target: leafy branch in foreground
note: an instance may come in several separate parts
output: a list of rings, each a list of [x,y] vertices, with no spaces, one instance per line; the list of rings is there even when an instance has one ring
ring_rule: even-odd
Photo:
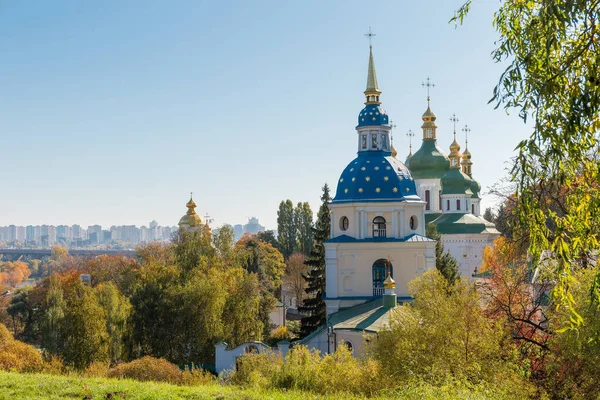
[[[595,262],[600,246],[598,234],[600,230],[600,172],[598,156],[598,130],[600,125],[600,33],[598,26],[600,15],[600,0],[534,0],[530,1],[508,0],[503,2],[494,16],[494,26],[500,36],[492,56],[496,62],[508,62],[508,66],[501,75],[490,102],[507,110],[516,109],[523,121],[532,125],[531,135],[516,145],[517,154],[512,169],[512,179],[516,184],[516,212],[519,228],[528,234],[530,254],[535,263],[544,250],[550,250],[556,259],[552,273],[555,283],[553,292],[558,305],[570,310],[572,317],[566,328],[580,327],[584,320],[576,310],[570,288],[574,283],[574,271],[583,268],[596,268]],[[544,204],[545,198],[539,194],[548,191],[561,191],[564,202],[562,209],[557,210]],[[600,275],[597,270],[589,292],[593,303],[600,303]],[[472,1],[466,1],[450,21],[461,23],[469,11]]]

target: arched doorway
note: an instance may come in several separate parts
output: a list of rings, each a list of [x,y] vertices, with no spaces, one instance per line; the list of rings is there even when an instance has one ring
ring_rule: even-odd
[[[384,287],[383,283],[386,277],[387,273],[387,269],[389,265],[389,268],[391,277],[393,278],[393,265],[388,260],[384,259],[378,259],[372,266],[373,292],[374,297],[378,296],[382,296],[384,293]]]

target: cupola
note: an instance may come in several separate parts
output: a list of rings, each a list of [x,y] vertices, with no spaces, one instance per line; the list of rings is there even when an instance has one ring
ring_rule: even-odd
[[[178,224],[180,228],[188,228],[186,229],[197,227],[201,225],[202,221],[199,215],[195,212],[196,204],[193,199],[191,194],[190,200],[185,204],[188,209],[186,213],[180,220]]]

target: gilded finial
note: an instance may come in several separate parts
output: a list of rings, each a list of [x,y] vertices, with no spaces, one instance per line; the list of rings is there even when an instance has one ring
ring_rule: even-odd
[[[386,260],[386,277],[384,281],[384,288],[387,289],[395,289],[396,285],[396,284],[392,277],[391,278],[390,265],[390,259]]]
[[[412,153],[412,137],[416,136],[415,135],[412,130],[409,129],[406,135],[409,139],[409,156],[410,158],[413,154]]]
[[[368,72],[367,84],[365,92],[366,100],[365,104],[381,104],[379,99],[381,92],[378,87],[376,72],[374,64],[371,41],[372,37],[376,36],[371,30],[369,26],[369,32],[364,36],[368,37],[370,45],[369,47],[370,51],[369,59]]]
[[[429,108],[430,98],[430,88],[436,87],[435,86],[435,84],[430,80],[429,76],[428,76],[425,82],[422,82],[422,86],[427,88],[427,98],[428,106]]]
[[[466,124],[462,130],[464,133],[465,131],[465,149],[462,155],[462,163],[461,161],[462,169],[463,173],[464,173],[470,176],[472,172],[472,167],[471,154],[468,149],[468,134],[469,134],[471,130]]]

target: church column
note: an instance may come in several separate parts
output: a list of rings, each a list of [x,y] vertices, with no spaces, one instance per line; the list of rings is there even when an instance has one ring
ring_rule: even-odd
[[[400,237],[403,238],[406,236],[405,233],[404,213],[404,210],[400,210]]]
[[[397,211],[393,211],[392,214],[392,218],[393,236],[394,238],[398,238],[398,213]]]
[[[330,238],[333,238],[334,236],[334,220],[335,222],[334,214],[333,210],[331,211],[330,212]]]
[[[360,239],[360,220],[359,222],[360,213],[359,211],[355,211],[355,237],[356,239]]]
[[[366,211],[363,211],[362,214],[362,227],[363,239],[367,237],[368,232],[367,229],[367,215]]]

